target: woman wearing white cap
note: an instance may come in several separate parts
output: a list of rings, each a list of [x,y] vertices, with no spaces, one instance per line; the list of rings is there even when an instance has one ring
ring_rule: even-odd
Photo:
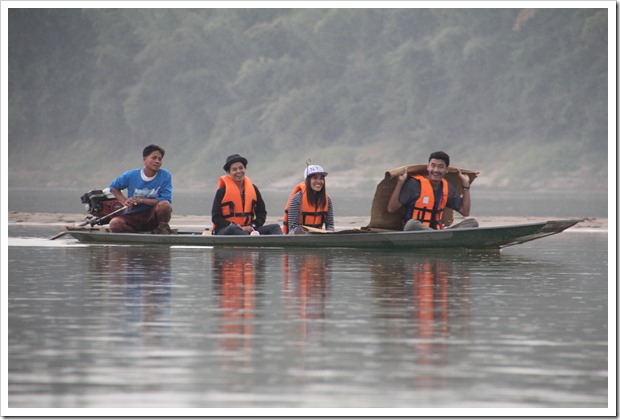
[[[327,195],[325,185],[325,177],[327,174],[320,165],[309,165],[304,172],[304,177],[305,181],[297,185],[292,192],[288,200],[285,210],[283,228],[283,233],[302,233],[301,225],[316,228],[323,228],[329,231],[334,231],[334,216],[331,198]]]

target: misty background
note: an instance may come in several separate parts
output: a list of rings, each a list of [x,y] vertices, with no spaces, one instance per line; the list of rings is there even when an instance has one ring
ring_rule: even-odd
[[[141,150],[151,142],[166,148],[164,166],[173,173],[175,190],[214,190],[227,154],[239,153],[248,158],[248,176],[261,188],[288,191],[301,179],[308,158],[328,170],[328,188],[372,192],[387,169],[411,163],[425,163],[431,151],[444,150],[450,154],[454,166],[480,171],[475,188],[579,192],[585,190],[608,190],[608,9],[10,9],[8,13],[9,188],[104,188],[123,171],[142,166]]]

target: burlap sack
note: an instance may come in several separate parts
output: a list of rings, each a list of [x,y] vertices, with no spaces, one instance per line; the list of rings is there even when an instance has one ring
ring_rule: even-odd
[[[403,166],[387,171],[383,180],[377,186],[373,200],[371,210],[371,218],[370,223],[364,230],[378,229],[385,230],[402,230],[402,209],[394,213],[387,212],[387,204],[391,194],[396,184],[396,178],[407,169],[408,174],[413,175],[427,175],[427,164],[413,165]],[[444,178],[454,185],[458,193],[462,194],[463,190],[460,177],[458,175],[459,168],[449,167],[448,172]],[[454,216],[452,209],[445,208],[442,220],[447,227],[453,222]],[[465,169],[460,169],[461,173],[468,175],[471,184],[480,173]]]

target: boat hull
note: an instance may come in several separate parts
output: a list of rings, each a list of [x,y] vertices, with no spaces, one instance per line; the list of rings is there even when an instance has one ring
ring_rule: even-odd
[[[347,231],[332,233],[316,233],[296,235],[228,236],[204,235],[198,233],[181,233],[173,235],[164,235],[133,233],[112,233],[95,230],[74,230],[67,228],[66,233],[83,243],[94,244],[184,246],[217,246],[263,248],[283,248],[298,247],[321,248],[382,248],[405,249],[497,249],[534,240],[543,237],[559,233],[581,221],[579,220],[557,220],[544,222],[503,226],[454,229],[448,229],[436,231],[388,232]]]

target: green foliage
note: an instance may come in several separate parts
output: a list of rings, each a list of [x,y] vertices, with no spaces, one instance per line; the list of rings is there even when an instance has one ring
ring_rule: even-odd
[[[9,83],[8,87],[9,101],[9,146],[12,151],[22,152],[27,151],[29,144],[47,144],[54,147],[67,147],[78,135],[80,124],[88,107],[92,73],[95,63],[91,51],[95,44],[95,33],[91,25],[84,25],[85,18],[81,10],[37,9],[9,9],[9,59],[8,63]]]
[[[454,162],[470,162],[473,169],[498,174],[509,159],[510,173],[520,185],[535,171],[531,165],[551,165],[556,173],[606,160],[608,115],[607,10],[595,9],[58,9],[10,9],[9,14],[9,141],[11,162],[36,161],[32,171],[55,171],[59,182],[87,187],[105,173],[106,160],[113,159],[116,167],[139,164],[140,150],[150,142],[166,147],[166,164],[185,187],[209,185],[221,174],[222,161],[233,152],[249,156],[258,182],[271,183],[281,176],[274,169],[297,174],[307,158],[337,171],[363,167],[366,176],[380,178],[385,168],[425,160],[429,153],[440,148],[452,153]],[[56,166],[38,161],[46,156],[88,161],[93,168],[87,175],[78,163]],[[11,185],[28,183],[28,178],[11,179]],[[489,151],[496,150],[503,159],[496,159]],[[527,148],[528,153],[503,153]]]

